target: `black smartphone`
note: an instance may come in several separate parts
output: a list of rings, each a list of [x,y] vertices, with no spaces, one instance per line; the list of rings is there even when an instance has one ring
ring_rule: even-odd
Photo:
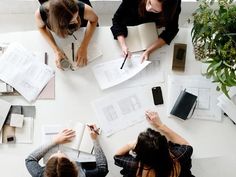
[[[157,86],[158,87],[153,87],[152,90],[153,100],[155,105],[163,104],[163,99],[161,87]]]

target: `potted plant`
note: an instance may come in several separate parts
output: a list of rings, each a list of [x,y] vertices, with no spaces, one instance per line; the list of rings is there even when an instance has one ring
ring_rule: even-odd
[[[203,62],[208,64],[207,70],[204,74],[207,78],[211,78],[214,83],[215,81],[218,85],[216,89],[219,91],[221,90],[227,97],[229,97],[228,92],[230,87],[236,86],[236,4],[233,3],[233,0],[219,0],[215,3],[214,0],[201,0],[199,6],[193,14],[193,27],[191,32],[192,40],[194,47],[195,53],[195,57]]]

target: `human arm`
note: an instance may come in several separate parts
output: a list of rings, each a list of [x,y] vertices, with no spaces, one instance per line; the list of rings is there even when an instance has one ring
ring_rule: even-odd
[[[160,118],[157,112],[148,111],[147,110],[145,114],[149,123],[155,127],[158,131],[168,139],[168,141],[170,141],[177,144],[184,145],[189,145],[189,144],[186,140],[171,129],[161,122]]]
[[[42,175],[43,173],[43,168],[39,163],[40,159],[42,159],[45,154],[51,149],[56,146],[60,144],[63,144],[69,142],[75,135],[74,131],[73,131],[69,129],[66,129],[64,130],[55,136],[53,140],[47,144],[41,146],[34,151],[25,159],[25,163],[27,168],[29,172],[33,177],[37,177]]]
[[[150,54],[155,50],[162,47],[162,46],[166,44],[166,43],[162,38],[158,38],[155,42],[150,45],[152,46],[150,46],[146,49],[147,50],[143,52],[142,57],[141,55],[142,61],[140,62],[142,62],[148,59]]]
[[[128,154],[129,152],[135,148],[137,141],[138,140],[133,140],[135,141],[132,141],[128,143],[116,151],[115,156]]]
[[[53,50],[55,55],[55,58],[56,66],[61,69],[60,62],[63,58],[67,58],[66,57],[64,53],[58,46],[56,43],[54,38],[52,34],[43,21],[40,14],[40,10],[38,8],[35,13],[35,18],[36,24],[38,28],[39,31],[46,40]]]
[[[77,51],[77,64],[78,66],[82,66],[87,65],[87,50],[89,43],[96,28],[96,26],[98,22],[98,18],[97,16],[91,7],[85,4],[84,15],[84,19],[89,21],[88,22],[86,28],[85,34],[80,46]]]
[[[103,151],[97,139],[98,134],[93,130],[98,130],[95,125],[90,125],[94,128],[91,129],[90,127],[90,135],[93,141],[94,147],[94,152],[96,160],[96,167],[93,169],[89,170],[85,170],[86,177],[91,177],[95,176],[102,177],[106,176],[107,172],[108,174],[108,169],[107,160]]]

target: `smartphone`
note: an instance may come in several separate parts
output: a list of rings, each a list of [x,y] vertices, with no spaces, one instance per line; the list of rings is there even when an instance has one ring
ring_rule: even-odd
[[[157,86],[158,87],[153,87],[152,90],[152,92],[154,104],[155,105],[163,104],[163,99],[161,87]]]

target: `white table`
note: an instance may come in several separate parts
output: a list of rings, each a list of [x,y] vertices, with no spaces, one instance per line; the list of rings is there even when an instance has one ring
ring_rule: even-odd
[[[90,65],[115,58],[121,55],[119,47],[112,37],[109,27],[98,27],[92,40],[96,42],[102,50],[103,56],[86,67],[74,72],[70,71],[64,72],[57,69],[55,65],[53,52],[50,47],[39,33],[38,31],[18,32],[14,33],[0,34],[0,42],[9,42],[18,41],[31,51],[48,52],[49,56],[49,65],[56,70],[56,100],[39,100],[34,103],[36,107],[36,117],[34,123],[34,144],[0,145],[0,158],[1,176],[18,177],[23,177],[30,176],[25,168],[24,161],[25,157],[33,150],[41,144],[41,126],[47,124],[62,124],[66,123],[70,120],[84,122],[96,122],[95,116],[90,103],[93,100],[118,90],[118,86],[104,91],[101,91],[90,69]],[[211,157],[235,154],[236,144],[235,138],[236,132],[236,128],[231,121],[226,118],[221,122],[217,122],[194,120],[181,121],[173,118],[167,118],[166,108],[166,104],[155,107],[159,113],[163,122],[176,131],[190,142],[194,148],[193,158]],[[158,85],[162,87],[165,102],[167,99],[167,87],[166,83],[168,74],[181,74],[185,75],[192,74],[200,74],[201,63],[194,60],[194,56],[191,43],[190,31],[182,28],[170,46],[166,46],[169,56],[161,60],[161,67],[165,68],[165,83],[154,83],[144,87],[150,94],[148,99],[152,99],[151,88]],[[104,136],[100,136],[100,143],[108,159],[110,171],[108,176],[116,177],[119,176],[119,168],[114,166],[113,155],[116,150],[127,142],[136,138],[140,131],[144,130],[149,126],[145,120],[143,122],[120,132],[108,138]],[[186,66],[186,70],[184,73],[172,72],[171,69],[173,50],[173,43],[177,42],[188,42]],[[20,104],[27,105],[28,103],[21,97],[2,97],[6,100],[13,104]],[[71,37],[61,43],[65,45],[75,39]],[[156,52],[151,56],[155,57]]]

